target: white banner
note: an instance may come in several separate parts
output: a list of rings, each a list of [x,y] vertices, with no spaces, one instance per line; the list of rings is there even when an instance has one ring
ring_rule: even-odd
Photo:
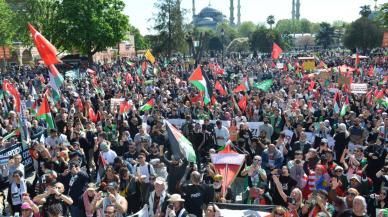
[[[236,210],[224,209],[220,209],[220,213],[222,217],[237,217],[248,216],[261,217],[265,217],[270,215],[270,213],[258,211],[250,210]]]
[[[351,86],[351,91],[352,93],[361,94],[367,93],[368,85],[367,83],[352,83]]]
[[[249,127],[252,132],[253,137],[259,137],[260,131],[259,129],[263,122],[247,122],[247,123]],[[185,121],[185,119],[168,119],[168,121],[178,129],[182,129],[181,128]],[[230,121],[222,121],[222,125],[228,128],[229,128],[230,124]],[[203,124],[203,120],[194,120],[194,122],[198,123]],[[210,122],[214,124],[216,123],[216,120],[211,120]]]
[[[213,164],[225,164],[240,165],[244,162],[245,158],[245,155],[241,154],[233,153],[225,153],[221,154],[212,154],[211,156],[211,160]]]

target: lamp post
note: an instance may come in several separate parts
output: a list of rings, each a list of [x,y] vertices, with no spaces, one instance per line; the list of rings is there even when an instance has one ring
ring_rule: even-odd
[[[221,35],[222,49],[222,66],[224,69],[224,35],[225,33],[223,27],[221,30]]]

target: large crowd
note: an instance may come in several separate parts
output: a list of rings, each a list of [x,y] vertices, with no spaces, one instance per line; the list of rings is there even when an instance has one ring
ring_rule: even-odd
[[[17,89],[25,106],[23,126],[28,128],[28,141],[24,141],[32,159],[32,168],[24,168],[21,154],[14,155],[2,166],[2,180],[8,180],[7,206],[11,215],[52,217],[57,216],[88,217],[113,216],[120,217],[147,212],[149,217],[222,216],[218,203],[239,203],[252,205],[275,205],[270,216],[311,217],[388,216],[388,166],[386,162],[388,138],[388,123],[386,94],[388,59],[385,55],[370,56],[360,60],[342,52],[326,51],[313,54],[286,55],[276,61],[264,56],[226,56],[223,67],[217,64],[217,58],[207,58],[199,65],[211,88],[218,82],[227,93],[221,93],[220,87],[211,89],[212,102],[204,103],[197,88],[188,79],[196,67],[180,57],[157,62],[153,64],[143,58],[123,59],[111,64],[79,65],[70,67],[64,64],[57,67],[65,79],[56,96],[46,68],[42,65],[11,67],[2,75],[3,87],[5,80]],[[0,107],[0,144],[2,149],[21,141],[21,130],[11,136],[21,125],[20,113],[13,111],[17,100],[4,90]],[[222,150],[226,146],[245,156],[245,160],[231,186],[222,186],[224,178],[212,163],[210,155]],[[197,156],[195,161],[173,154],[166,129],[166,120],[180,119],[181,124],[176,126],[191,143]],[[45,100],[49,100],[49,111],[54,120],[54,126],[35,115]],[[365,93],[353,93],[350,83],[339,84],[344,73],[352,83],[366,83],[368,88]],[[316,69],[306,71],[303,61],[297,57],[315,55]],[[256,88],[262,81],[273,80],[269,89]],[[257,132],[252,131],[250,123],[261,123]],[[232,91],[241,84],[245,84],[246,90]],[[26,180],[32,170],[34,175],[32,183]],[[239,103],[245,96],[246,104]],[[143,106],[152,100],[149,108]],[[326,77],[320,75],[324,71]]]

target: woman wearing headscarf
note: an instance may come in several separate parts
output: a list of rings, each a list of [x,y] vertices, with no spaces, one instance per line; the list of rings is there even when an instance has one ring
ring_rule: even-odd
[[[339,124],[335,134],[334,136],[335,144],[333,150],[334,148],[335,156],[335,160],[338,164],[345,148],[347,148],[348,144],[350,140],[349,133],[345,124],[344,123],[340,123],[342,124]]]
[[[13,214],[15,214],[15,212],[19,212],[20,213],[23,200],[22,201],[23,194],[27,193],[27,184],[24,178],[23,177],[23,173],[19,170],[17,170],[13,172],[12,178],[13,178],[9,186],[7,199],[9,204],[10,204],[11,212]]]

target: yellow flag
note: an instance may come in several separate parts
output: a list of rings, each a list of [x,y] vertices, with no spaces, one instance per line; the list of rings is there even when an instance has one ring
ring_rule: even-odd
[[[155,61],[155,58],[150,51],[151,50],[147,50],[145,54],[146,59],[152,63],[153,65]]]

